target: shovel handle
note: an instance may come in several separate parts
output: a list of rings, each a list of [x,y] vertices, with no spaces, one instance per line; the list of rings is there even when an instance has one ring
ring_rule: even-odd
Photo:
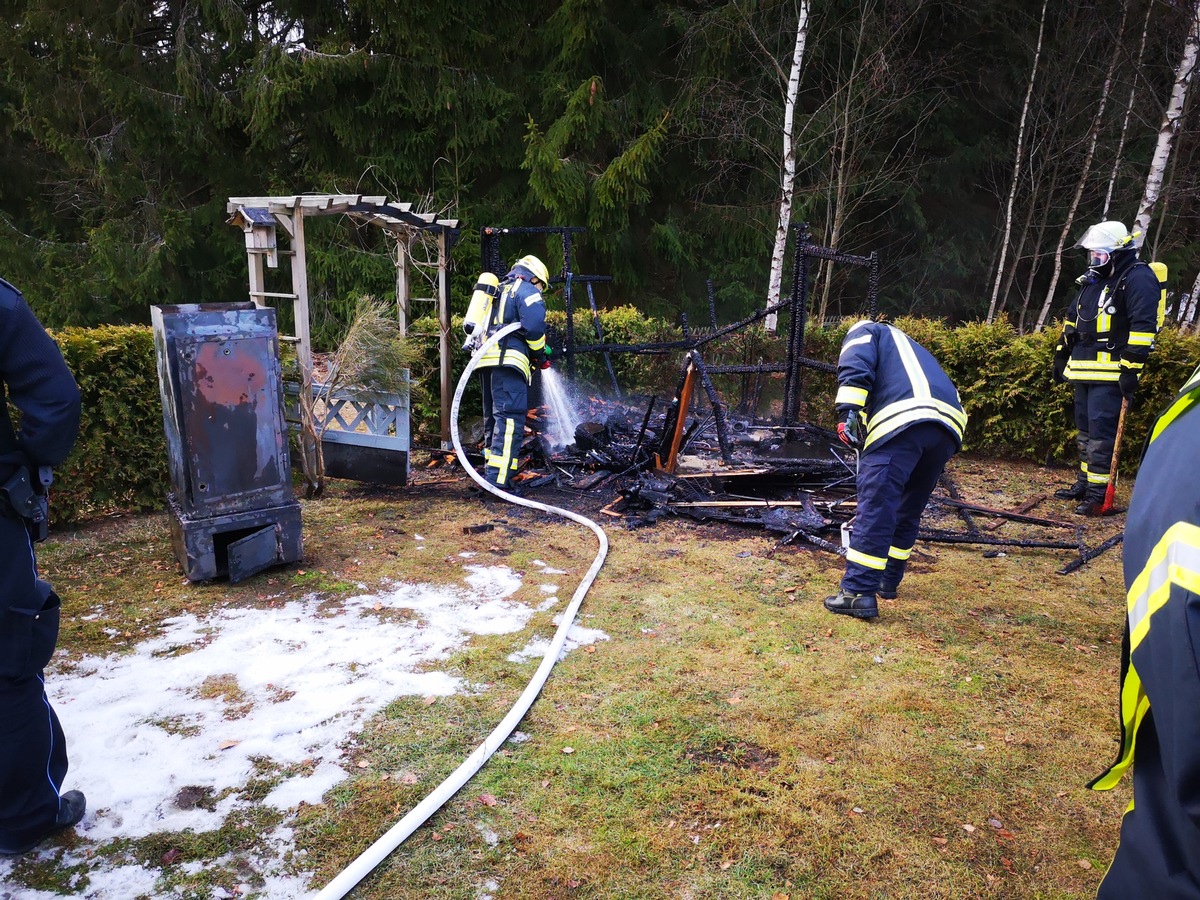
[[[1115,487],[1117,476],[1117,471],[1125,426],[1126,416],[1130,403],[1129,398],[1123,398],[1120,410],[1118,423],[1109,470],[1109,481],[1107,485],[1104,499],[1101,509],[1101,514],[1108,514],[1113,510],[1115,495]]]

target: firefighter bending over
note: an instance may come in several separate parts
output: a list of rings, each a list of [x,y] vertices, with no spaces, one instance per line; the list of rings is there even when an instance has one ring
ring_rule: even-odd
[[[1056,498],[1080,501],[1075,511],[1082,516],[1100,516],[1103,509],[1122,401],[1132,399],[1162,320],[1161,301],[1165,298],[1156,275],[1149,265],[1139,261],[1135,239],[1121,222],[1107,221],[1091,226],[1075,246],[1087,250],[1089,269],[1077,280],[1081,288],[1071,303],[1055,353],[1053,374],[1056,381],[1073,383],[1075,392],[1074,412],[1080,467],[1075,484],[1055,491]]]
[[[857,483],[857,511],[839,592],[823,602],[829,611],[865,619],[877,616],[877,598],[894,599],[918,534],[920,517],[948,460],[960,449],[967,419],[956,388],[929,351],[892,325],[864,320],[852,325],[842,342],[837,371],[839,388],[836,397],[839,439],[860,453]]]
[[[1125,900],[1129,898],[1200,898],[1200,687],[1200,480],[1191,476],[1200,453],[1200,369],[1196,370],[1172,405],[1156,422],[1136,480],[1128,512],[1123,554],[1127,604],[1121,666],[1120,708],[1121,740],[1116,763],[1089,786],[1096,790],[1111,790],[1132,765],[1133,799],[1124,815],[1114,859],[1099,888],[1098,900]]]
[[[470,334],[490,336],[507,325],[520,321],[521,327],[488,349],[476,365],[480,373],[483,399],[485,478],[491,483],[507,490],[512,476],[516,472],[528,411],[528,392],[533,368],[548,368],[551,355],[545,341],[545,306],[541,292],[548,286],[549,276],[545,266],[536,256],[528,255],[519,260],[499,283],[491,276],[489,285],[482,275],[475,296],[485,295],[493,299],[477,303],[474,297],[464,327]]]

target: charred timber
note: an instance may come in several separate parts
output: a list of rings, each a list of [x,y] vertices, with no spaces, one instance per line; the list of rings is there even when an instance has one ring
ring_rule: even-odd
[[[1123,532],[1119,532],[1096,547],[1082,552],[1078,558],[1057,571],[1058,575],[1067,575],[1121,543],[1123,539]]]

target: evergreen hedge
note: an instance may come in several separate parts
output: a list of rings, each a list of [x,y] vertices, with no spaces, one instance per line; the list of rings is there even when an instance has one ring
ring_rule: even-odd
[[[64,330],[54,334],[83,393],[83,425],[75,451],[57,474],[52,507],[56,523],[72,522],[114,511],[160,507],[170,486],[152,333],[148,327],[109,327]],[[958,387],[969,417],[964,449],[1001,457],[1073,465],[1076,459],[1071,387],[1052,382],[1051,367],[1057,329],[1022,336],[1006,321],[950,326],[938,320],[902,318],[893,322],[934,354]],[[1200,334],[1182,334],[1170,327],[1161,332],[1127,422],[1122,472],[1134,473],[1150,424],[1200,362]],[[414,402],[411,425],[416,446],[437,446],[440,429],[437,322],[421,318],[410,328],[410,341],[419,349],[426,365],[414,367],[414,379],[425,378],[428,399]],[[621,389],[627,393],[673,395],[682,371],[683,352],[662,354],[614,353],[610,356]],[[785,350],[783,337],[772,338],[751,327],[705,345],[702,352],[706,365],[782,362]],[[605,344],[646,344],[680,339],[680,328],[662,320],[648,318],[629,306],[600,313]],[[832,374],[804,369],[801,412],[809,421],[832,428],[836,379]],[[850,319],[832,327],[811,330],[806,334],[805,356],[834,363]],[[611,382],[601,354],[576,355],[576,382],[589,390],[606,394]],[[753,376],[714,376],[713,380],[725,403],[733,407],[752,391]],[[778,412],[785,376],[770,375],[762,385],[763,411]],[[577,312],[574,324],[576,344],[596,342],[591,312]],[[563,311],[548,314],[549,343],[560,348],[566,323]],[[479,415],[478,379],[463,396],[463,414]],[[453,374],[456,383],[467,362],[466,353],[454,353]],[[452,345],[459,342],[461,319],[452,323]],[[707,399],[697,392],[702,409]]]
[[[152,330],[145,326],[104,326],[90,329],[70,328],[53,333],[83,395],[80,436],[71,455],[57,472],[51,495],[52,517],[56,523],[73,522],[121,510],[140,510],[162,506],[169,483],[165,439]]]

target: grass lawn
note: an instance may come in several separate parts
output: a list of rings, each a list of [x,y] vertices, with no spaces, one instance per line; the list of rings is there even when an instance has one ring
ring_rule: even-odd
[[[583,604],[579,622],[610,638],[571,652],[558,666],[520,729],[525,740],[507,744],[474,779],[355,891],[355,898],[862,898],[1091,898],[1113,852],[1129,786],[1101,795],[1084,787],[1116,754],[1118,665],[1124,606],[1119,547],[1067,577],[1054,574],[1072,553],[919,543],[898,600],[882,602],[879,620],[864,622],[827,614],[820,600],[836,588],[841,559],[803,546],[777,547],[777,535],[670,519],[636,531],[597,515],[612,541],[608,560]],[[455,584],[462,580],[463,550],[523,574],[538,561],[565,570],[564,597],[571,593],[596,553],[592,535],[574,523],[472,496],[460,471],[422,467],[407,489],[382,489],[335,481],[323,499],[303,502],[305,560],[237,584],[186,585],[173,558],[166,515],[120,517],[54,536],[41,550],[42,569],[65,599],[57,666],[69,667],[85,654],[121,654],[179,612],[269,603],[316,594],[331,604],[386,580]],[[539,660],[509,662],[512,651],[554,628],[548,611],[519,634],[476,637],[441,667],[477,687],[434,702],[413,696],[392,703],[347,744],[351,775],[295,817],[294,870],[311,873],[315,892],[440,782],[496,725],[527,683]],[[264,810],[264,820],[200,834],[161,834],[101,849],[159,868],[174,897],[256,895],[254,874],[228,862],[254,850],[255,834],[280,819]],[[949,468],[967,501],[1007,509],[1072,478],[1071,472],[965,456]],[[73,882],[53,859],[20,862],[9,877],[16,884],[48,891]],[[1069,541],[1072,533],[1007,523],[995,534]],[[1089,547],[1125,526],[1121,516],[1085,524]],[[1034,514],[1078,523],[1067,503],[1049,499]],[[568,495],[542,491],[534,496],[546,504],[574,506]],[[485,523],[494,529],[466,534],[463,527]],[[939,525],[960,525],[948,512]]]

